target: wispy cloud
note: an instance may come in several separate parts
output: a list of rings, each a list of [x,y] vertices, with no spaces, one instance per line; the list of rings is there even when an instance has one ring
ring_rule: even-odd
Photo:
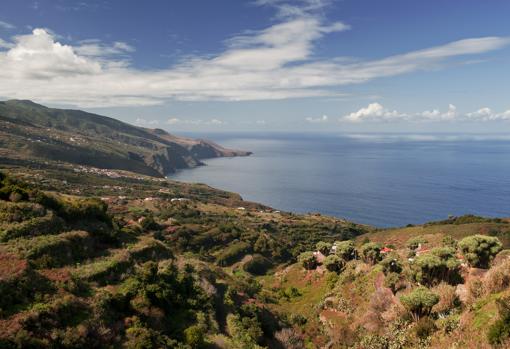
[[[149,120],[142,118],[138,118],[135,120],[135,124],[141,126],[154,126],[159,125],[159,121],[157,120]]]
[[[215,126],[224,125],[228,122],[221,120],[215,118],[207,120],[195,119],[186,119],[174,117],[172,117],[167,120],[167,124],[172,125],[217,125]]]
[[[10,29],[14,29],[15,27],[15,26],[7,22],[3,21],[0,20],[0,28],[10,30]]]
[[[306,121],[310,123],[325,123],[329,121],[329,119],[327,115],[322,115],[324,116],[316,118],[310,117],[305,118],[305,122]]]
[[[510,110],[500,113],[493,112],[490,108],[485,107],[473,112],[463,114],[458,112],[457,106],[450,104],[444,112],[437,109],[422,111],[424,112],[407,113],[389,109],[384,107],[378,103],[372,103],[367,106],[344,116],[339,119],[340,122],[360,123],[363,122],[375,122],[379,123],[384,122],[449,122],[474,122],[503,121],[510,120]]]
[[[123,42],[106,43],[95,40],[83,41],[74,45],[62,43],[62,39],[45,29],[34,29],[32,33],[14,37],[7,41],[0,42],[0,96],[8,98],[30,98],[40,102],[54,102],[71,104],[81,107],[146,105],[160,104],[168,100],[200,101],[207,100],[238,101],[287,99],[292,98],[337,96],[339,88],[353,84],[364,83],[378,78],[394,76],[429,69],[436,69],[456,57],[477,55],[502,48],[510,43],[509,38],[499,37],[473,38],[457,41],[434,47],[374,60],[357,60],[335,57],[328,59],[317,59],[314,53],[315,43],[326,35],[347,31],[351,28],[343,22],[326,23],[318,13],[329,2],[314,0],[282,1],[274,0],[260,0],[257,4],[276,7],[279,14],[278,22],[264,30],[248,32],[230,39],[222,52],[214,56],[195,56],[169,68],[157,70],[142,70],[134,67],[129,58],[135,48]]]

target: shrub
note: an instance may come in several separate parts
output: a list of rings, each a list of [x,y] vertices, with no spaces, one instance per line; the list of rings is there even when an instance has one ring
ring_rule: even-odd
[[[498,265],[494,266],[489,270],[485,276],[485,280],[484,284],[486,292],[490,294],[500,292],[506,289],[510,286],[510,272],[509,274],[510,266],[510,259],[506,259],[505,261]]]
[[[471,304],[484,295],[485,291],[485,287],[484,283],[480,278],[476,277],[470,277],[466,283],[466,287],[468,291],[467,300]]]
[[[432,308],[432,311],[436,313],[445,314],[449,313],[452,310],[460,305],[460,301],[456,293],[456,287],[452,286],[445,283],[441,283],[433,289],[438,294],[439,298],[439,302]]]
[[[414,329],[416,336],[421,339],[425,339],[429,337],[431,334],[437,330],[437,328],[433,320],[428,317],[424,317],[420,319],[419,319]]]
[[[280,344],[284,349],[306,349],[304,344],[303,339],[294,329],[290,328],[285,328],[275,333],[275,338]]]
[[[367,263],[371,264],[375,264],[381,259],[381,255],[380,253],[381,249],[381,245],[377,243],[370,242],[361,246],[361,251],[360,251],[364,261]]]
[[[502,250],[502,245],[498,238],[482,235],[474,235],[462,239],[459,243],[459,247],[467,261],[471,266],[481,268],[488,268],[496,254]]]
[[[279,297],[288,300],[292,300],[290,299],[296,298],[302,295],[300,291],[296,287],[292,286],[284,289],[279,289],[278,294]]]
[[[189,327],[184,331],[185,343],[191,347],[192,349],[196,349],[204,347],[205,342],[204,341],[204,331],[202,327],[198,325],[194,325]]]
[[[439,296],[431,291],[427,287],[420,286],[407,295],[403,295],[400,300],[406,309],[412,314],[415,319],[418,319],[424,316],[428,316],[430,314],[433,307],[435,305],[439,302]]]
[[[420,256],[416,258],[412,266],[413,275],[415,280],[420,283],[431,286],[439,283],[442,281],[455,284],[459,283],[461,279],[459,272],[460,263],[456,258],[454,249],[446,247],[440,247],[434,249],[429,253]]]
[[[247,243],[242,241],[233,244],[227,247],[223,250],[221,252],[217,257],[216,261],[218,265],[223,266],[228,266],[234,263],[239,260],[245,255],[250,252],[251,246]]]
[[[504,297],[496,300],[496,304],[498,309],[499,319],[492,325],[490,327],[487,335],[489,343],[495,345],[500,344],[510,337],[510,297]]]
[[[247,261],[243,266],[243,269],[248,272],[255,275],[261,275],[265,274],[267,270],[271,267],[271,263],[270,260],[259,254],[254,254],[251,260]]]
[[[353,260],[356,256],[356,251],[354,243],[352,241],[348,240],[348,241],[335,242],[336,249],[336,253],[335,254],[346,261]]]
[[[408,240],[406,244],[407,247],[412,250],[416,250],[419,246],[419,245],[424,244],[428,242],[425,238],[421,236],[416,236],[418,237],[414,237]]]
[[[392,272],[386,274],[384,281],[384,286],[390,288],[391,290],[394,294],[398,291],[404,287],[404,285],[401,281],[401,279],[400,274]]]
[[[325,258],[325,259],[323,263],[327,270],[333,272],[340,272],[343,268],[345,265],[345,261],[336,255],[330,255]]]
[[[328,255],[331,249],[332,245],[332,244],[328,242],[321,241],[316,244],[316,249],[324,255]]]
[[[397,274],[401,273],[403,268],[402,266],[402,262],[399,257],[396,253],[392,253],[392,254],[387,255],[380,263],[382,267],[385,274],[392,273],[397,273]]]
[[[451,235],[445,235],[442,240],[443,245],[449,247],[451,247],[457,249],[458,245],[458,241],[454,239]]]
[[[240,315],[229,314],[227,317],[227,328],[230,335],[236,347],[239,347],[249,349],[257,349],[261,348],[257,343],[260,339],[263,333],[260,327],[260,324],[256,318],[250,317],[242,317],[242,319]]]
[[[144,217],[141,221],[141,226],[144,231],[152,231],[161,229],[161,227],[154,219],[152,215],[151,215]]]
[[[308,251],[301,253],[298,257],[298,261],[305,269],[310,270],[315,269],[317,266],[317,261],[313,253],[313,252]]]

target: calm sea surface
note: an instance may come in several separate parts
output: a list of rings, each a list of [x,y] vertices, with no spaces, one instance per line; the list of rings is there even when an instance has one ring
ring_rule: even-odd
[[[318,212],[382,227],[422,223],[433,220],[444,219],[450,214],[460,215],[469,213],[490,216],[510,216],[510,136],[498,135],[378,135],[372,134],[348,135],[314,134],[190,134],[191,136],[211,139],[227,147],[252,151],[253,156],[241,158],[221,158],[206,161],[207,166],[181,171],[169,177],[180,181],[205,183],[213,187],[240,193],[244,199],[259,202],[282,210],[302,213]]]

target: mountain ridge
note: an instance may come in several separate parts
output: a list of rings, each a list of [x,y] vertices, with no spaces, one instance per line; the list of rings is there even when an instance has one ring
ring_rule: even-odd
[[[149,129],[128,124],[116,119],[79,110],[50,108],[27,100],[9,100],[0,102],[0,151],[2,156],[43,161],[60,161],[109,169],[125,170],[146,175],[161,177],[180,169],[190,168],[203,165],[202,159],[220,157],[249,156],[251,152],[227,149],[209,140],[186,138],[173,135],[162,129]]]

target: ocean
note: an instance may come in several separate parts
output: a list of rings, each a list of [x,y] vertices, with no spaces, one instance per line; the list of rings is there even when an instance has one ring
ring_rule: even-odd
[[[380,227],[400,226],[444,219],[451,215],[470,214],[499,217],[510,217],[510,135],[476,135],[428,134],[407,135],[393,134],[312,134],[254,133],[196,134],[186,136],[208,138],[226,147],[252,151],[253,155],[248,157],[211,159],[205,161],[207,166],[178,171],[168,177],[179,181],[204,183],[213,187],[239,193],[244,199],[262,203],[277,209],[299,213],[317,212]]]

